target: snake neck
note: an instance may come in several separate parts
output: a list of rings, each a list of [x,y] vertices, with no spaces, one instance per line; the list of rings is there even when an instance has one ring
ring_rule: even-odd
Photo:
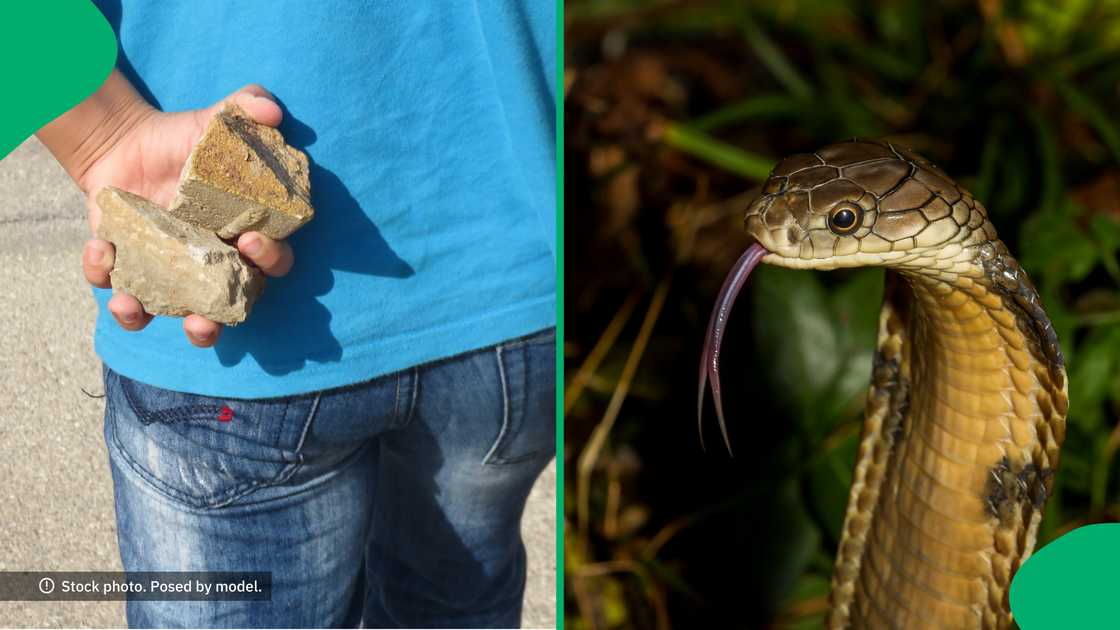
[[[876,444],[866,443],[866,452],[885,451],[878,488],[867,526],[853,561],[840,560],[856,572],[849,603],[833,620],[845,617],[857,627],[959,628],[1010,627],[1007,599],[1012,575],[1033,550],[1045,500],[1049,494],[1064,430],[1066,404],[1064,371],[1053,330],[1040,306],[1033,286],[1003,245],[997,241],[960,251],[957,257],[897,269],[888,293],[889,313],[898,322],[881,324],[880,355],[893,344],[895,359],[877,362],[872,391],[887,392],[892,401]]]
[[[957,246],[899,261],[897,269],[913,288],[916,297],[938,296],[974,302],[979,308],[996,318],[996,324],[1005,325],[1008,317],[1012,318],[1018,331],[1004,336],[1009,343],[1018,341],[1026,344],[1025,348],[1038,363],[1052,369],[1054,379],[1064,374],[1064,361],[1053,326],[1042,307],[1038,293],[1027,274],[1001,241],[994,237],[994,228],[989,232],[985,223],[985,230],[973,233],[977,239],[964,246]],[[925,300],[924,305],[934,311],[953,310],[954,302],[941,302]],[[989,233],[991,238],[978,238]]]
[[[1049,493],[1051,475],[1057,464],[1059,448],[1064,437],[1064,419],[1067,405],[1064,363],[1051,322],[1042,309],[1034,286],[999,241],[974,251],[966,266],[951,274],[901,271],[912,298],[909,307],[911,426],[925,423],[947,430],[955,438],[969,444],[955,461],[975,463],[987,469],[984,501],[988,514],[1002,523],[1008,521],[1007,510],[1014,509],[1016,501],[1029,503],[1039,511]],[[1008,473],[1019,478],[1011,487],[998,487]],[[965,513],[971,509],[967,501],[956,504]]]
[[[980,394],[975,406],[963,409],[943,407],[941,412],[967,415],[983,423],[999,417],[1029,421],[1043,433],[1037,436],[1056,465],[1057,450],[1064,436],[1064,420],[1067,410],[1064,359],[1054,330],[1031,280],[1000,240],[994,238],[962,249],[958,255],[941,264],[899,268],[899,274],[910,290],[908,332],[912,340],[909,347],[923,350],[913,356],[915,376],[930,382],[915,395],[944,400],[944,384],[971,389]],[[1061,435],[1050,435],[1050,419],[1061,418]],[[1003,399],[1004,407],[995,404],[997,398]]]

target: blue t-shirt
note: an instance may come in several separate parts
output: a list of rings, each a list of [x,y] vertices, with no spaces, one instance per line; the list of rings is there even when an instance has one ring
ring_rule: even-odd
[[[309,154],[314,219],[290,237],[296,264],[285,278],[271,279],[245,324],[225,329],[214,349],[197,349],[186,341],[179,318],[158,317],[141,333],[123,331],[104,308],[111,291],[94,290],[100,309],[96,332],[96,351],[111,368],[129,377],[164,388],[221,397],[248,398],[288,395],[346,385],[486,346],[555,325],[555,12],[552,0],[414,0],[269,2],[99,0],[98,4],[119,36],[118,66],[152,104],[167,112],[208,106],[248,83],[259,83],[275,95],[285,114],[280,130],[289,143]]]

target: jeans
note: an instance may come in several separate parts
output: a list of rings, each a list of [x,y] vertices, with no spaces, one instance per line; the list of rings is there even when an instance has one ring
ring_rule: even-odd
[[[125,571],[271,571],[272,601],[128,601],[127,618],[132,627],[518,627],[526,579],[526,558],[519,525],[531,486],[555,453],[555,330],[551,329],[471,353],[419,366],[357,385],[305,395],[261,400],[220,399],[153,388],[105,368],[106,399],[105,431],[114,482],[120,551]]]

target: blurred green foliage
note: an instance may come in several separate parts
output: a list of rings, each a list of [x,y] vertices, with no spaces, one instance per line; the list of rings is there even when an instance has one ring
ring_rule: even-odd
[[[575,0],[566,3],[566,231],[568,411],[566,418],[566,623],[571,628],[756,627],[820,628],[856,451],[882,292],[882,271],[799,272],[763,266],[752,278],[727,332],[724,355],[724,401],[735,458],[720,451],[718,431],[706,425],[707,454],[696,439],[696,373],[704,327],[722,276],[742,250],[741,215],[750,192],[780,157],[855,136],[889,137],[929,157],[984,202],[1002,237],[1035,280],[1067,356],[1071,404],[1067,438],[1040,544],[1084,523],[1120,520],[1120,423],[1120,0],[921,2],[914,0],[681,1]],[[663,304],[652,299],[657,288],[668,292]]]

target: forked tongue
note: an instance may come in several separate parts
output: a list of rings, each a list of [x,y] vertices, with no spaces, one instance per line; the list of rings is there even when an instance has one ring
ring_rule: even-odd
[[[722,286],[709,322],[705,341],[700,369],[698,404],[698,426],[700,430],[701,445],[703,448],[702,411],[706,386],[710,379],[713,398],[721,431],[730,454],[731,447],[722,410],[719,371],[720,352],[723,336],[732,306],[751,272],[769,251],[756,242],[750,246],[734,265]]]

